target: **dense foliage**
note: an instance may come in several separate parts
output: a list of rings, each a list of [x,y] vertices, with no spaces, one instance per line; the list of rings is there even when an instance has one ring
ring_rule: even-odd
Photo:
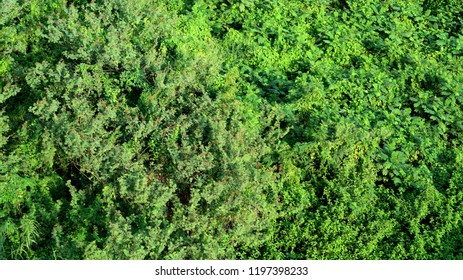
[[[0,259],[463,259],[463,6],[459,1],[397,0],[311,0],[113,0],[109,1],[25,0],[2,0],[0,6]]]

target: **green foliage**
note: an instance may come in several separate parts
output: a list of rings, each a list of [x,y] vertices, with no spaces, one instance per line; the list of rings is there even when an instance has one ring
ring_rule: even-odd
[[[0,3],[0,259],[462,259],[463,198],[462,100],[463,65],[462,7],[455,1],[331,1],[205,1],[118,0],[112,1],[9,1]]]

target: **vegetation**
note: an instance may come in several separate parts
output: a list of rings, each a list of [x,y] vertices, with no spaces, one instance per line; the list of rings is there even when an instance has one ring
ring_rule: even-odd
[[[463,259],[463,7],[459,1],[397,0],[311,0],[110,0],[3,0],[0,4],[0,259]]]

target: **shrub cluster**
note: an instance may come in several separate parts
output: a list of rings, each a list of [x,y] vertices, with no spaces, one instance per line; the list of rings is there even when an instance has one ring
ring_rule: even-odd
[[[0,259],[463,259],[463,7],[458,1],[398,0],[312,0],[110,0],[5,0],[0,3]]]

